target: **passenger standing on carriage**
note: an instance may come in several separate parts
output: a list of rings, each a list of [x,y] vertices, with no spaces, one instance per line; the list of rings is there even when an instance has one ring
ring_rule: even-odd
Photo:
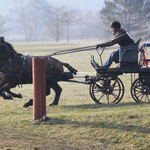
[[[112,40],[105,43],[99,44],[96,46],[96,49],[100,48],[99,47],[103,48],[101,47],[106,47],[111,46],[117,44],[121,45],[120,46],[120,49],[124,49],[128,47],[128,46],[132,46],[136,44],[135,43],[133,39],[129,34],[129,33],[125,31],[125,30],[121,28],[121,24],[117,21],[113,21],[115,22],[112,22],[110,26],[112,30],[112,32],[114,36],[114,38]],[[119,50],[112,52],[107,61],[105,62],[104,67],[105,68],[109,68],[113,62],[118,63],[119,63]]]

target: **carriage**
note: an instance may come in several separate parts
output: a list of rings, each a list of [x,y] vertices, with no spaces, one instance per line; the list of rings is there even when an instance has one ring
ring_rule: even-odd
[[[129,48],[119,52],[119,66],[116,68],[102,69],[102,67],[96,62],[95,61],[93,55],[91,58],[91,63],[95,70],[96,70],[96,74],[95,78],[91,77],[87,77],[86,80],[90,85],[89,90],[91,98],[97,103],[102,104],[108,103],[108,104],[112,103],[116,104],[120,102],[122,99],[124,95],[125,88],[123,83],[119,77],[120,75],[127,74],[131,74],[131,90],[130,88],[131,95],[135,102],[137,102],[137,103],[146,101],[150,102],[150,67],[148,67],[148,63],[150,59],[146,59],[145,54],[146,48],[150,46],[148,43],[139,48],[140,39],[136,42],[136,46],[130,46]],[[104,53],[105,48],[103,48],[101,52],[98,52],[101,61],[101,66],[103,66],[102,57],[103,51]],[[139,77],[135,79],[135,74]]]
[[[46,95],[50,95],[50,88],[53,88],[56,94],[52,105],[57,105],[61,94],[62,89],[57,82],[62,81],[73,82],[85,84],[89,84],[89,92],[91,97],[96,103],[103,104],[107,103],[109,104],[113,103],[116,104],[120,102],[123,98],[125,89],[123,83],[119,77],[120,75],[127,74],[131,74],[131,96],[137,103],[141,102],[146,101],[150,102],[150,67],[148,67],[148,62],[149,64],[150,59],[146,59],[145,53],[147,47],[150,47],[149,43],[144,44],[143,46],[139,47],[140,40],[138,40],[135,46],[128,47],[128,49],[120,50],[119,55],[119,66],[115,68],[111,68],[107,69],[100,67],[103,66],[102,55],[105,49],[104,47],[100,52],[97,50],[100,60],[101,66],[94,60],[94,56],[91,56],[91,63],[96,71],[96,76],[90,76],[86,75],[84,76],[85,80],[84,82],[74,81],[75,76],[74,78],[73,74],[76,74],[77,70],[70,66],[69,64],[61,62],[51,57],[51,56],[70,53],[91,50],[95,49],[95,45],[91,46],[74,49],[60,51],[56,52],[51,55],[44,56],[46,59],[47,70],[46,79]],[[1,78],[2,81],[1,84],[0,92],[4,99],[9,98],[4,92],[9,92],[13,96],[20,97],[14,93],[10,92],[10,89],[18,85],[19,84],[23,84],[32,83],[32,68],[31,59],[34,57],[26,57],[21,54],[17,53],[9,43],[5,42],[4,44],[1,44],[1,59],[0,65],[2,73]],[[25,105],[27,107],[32,105],[33,101],[31,98]],[[63,66],[67,67],[70,72],[63,72]],[[139,75],[137,79],[135,79],[135,74]],[[14,57],[10,57],[13,53]]]

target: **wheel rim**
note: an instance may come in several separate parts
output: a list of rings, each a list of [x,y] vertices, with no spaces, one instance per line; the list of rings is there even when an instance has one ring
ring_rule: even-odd
[[[133,83],[131,87],[131,94],[133,98],[136,102],[150,102],[150,79],[146,78],[140,78],[136,79]]]
[[[120,102],[120,101],[122,98],[124,94],[124,87],[122,81],[117,77],[112,77],[108,76],[106,77],[100,76],[102,77],[98,77],[90,86],[90,94],[93,100],[98,103],[101,104],[105,104],[116,103]]]

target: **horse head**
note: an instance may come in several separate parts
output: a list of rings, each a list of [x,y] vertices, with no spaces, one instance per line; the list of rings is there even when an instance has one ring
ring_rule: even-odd
[[[17,57],[17,54],[19,53],[16,52],[11,44],[5,41],[0,41],[0,62],[5,62],[6,61],[7,63],[8,59],[9,59],[13,57]]]
[[[9,55],[8,51],[9,53],[8,48],[4,43],[0,43],[0,62],[8,61],[10,53]]]

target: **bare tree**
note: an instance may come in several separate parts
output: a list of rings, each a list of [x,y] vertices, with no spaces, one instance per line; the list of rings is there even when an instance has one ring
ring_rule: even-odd
[[[16,15],[16,20],[19,26],[20,30],[22,30],[24,34],[25,38],[25,40],[30,41],[35,41],[37,40],[41,30],[45,21],[45,17],[44,17],[47,12],[46,10],[49,9],[49,3],[48,5],[47,0],[31,0],[25,1],[27,0],[21,0],[23,1],[18,1],[18,2],[14,9],[15,9]]]
[[[69,43],[70,37],[70,29],[71,25],[74,25],[78,23],[79,21],[79,15],[77,10],[69,9],[63,6],[60,7],[52,9],[54,10],[52,11],[50,10],[49,14],[51,14],[48,25],[48,29],[54,33],[55,32],[55,34],[54,34],[56,37],[56,41],[59,42],[61,37],[66,38]],[[55,27],[55,30],[54,29]]]
[[[99,13],[94,11],[87,11],[83,13],[82,20],[82,25],[79,25],[83,28],[81,28],[81,32],[83,36],[83,37],[85,40],[92,39],[100,38],[102,37],[103,29],[101,18],[99,17]]]
[[[50,16],[49,14],[48,27],[47,25],[49,31],[53,30],[52,31],[56,37],[56,41],[59,42],[60,38],[61,29],[60,31],[60,29],[64,22],[63,15],[63,11],[62,7],[58,7],[60,8],[52,8],[54,9],[49,11]]]
[[[78,24],[80,20],[79,17],[78,13],[77,12],[79,11],[71,9],[65,9],[64,7],[63,19],[64,17],[63,22],[64,20],[64,24],[66,24],[66,28],[67,42],[69,42],[70,38],[70,26],[74,24]]]
[[[54,39],[58,42],[63,39],[67,40],[69,43],[70,39],[86,39],[97,38],[102,33],[98,32],[102,30],[99,29],[99,23],[102,23],[97,19],[97,15],[94,11],[92,12],[88,12],[84,10],[69,8],[65,6],[57,7],[59,8],[53,7],[46,1],[48,0],[13,0],[12,3],[12,7],[13,9],[9,12],[12,13],[13,11],[13,15],[9,15],[10,17],[14,19],[11,21],[12,32],[10,33],[18,35],[15,37],[20,37],[25,39],[26,41],[49,40],[54,40]]]

